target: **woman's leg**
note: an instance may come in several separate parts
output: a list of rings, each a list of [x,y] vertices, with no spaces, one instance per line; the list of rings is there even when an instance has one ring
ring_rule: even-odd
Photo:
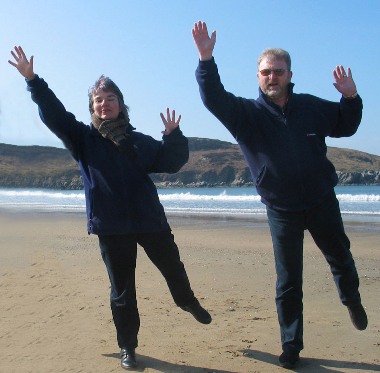
[[[174,241],[174,237],[170,231],[164,231],[162,232],[146,233],[138,235],[138,242],[144,249],[150,259],[156,267],[160,270],[166,281],[175,303],[179,306],[187,306],[195,301],[195,297],[191,287],[184,265],[181,260],[178,248]]]
[[[135,280],[135,274],[137,250],[136,239],[131,235],[112,235],[110,236],[99,236],[99,243],[102,257],[107,269],[111,285],[110,299],[113,318],[117,333],[117,338],[119,347],[133,349],[137,347],[138,342],[137,337],[140,325],[140,320],[137,306]]]

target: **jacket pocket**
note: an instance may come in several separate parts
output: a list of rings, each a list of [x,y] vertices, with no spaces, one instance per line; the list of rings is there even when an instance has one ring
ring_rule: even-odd
[[[94,216],[94,191],[93,189],[89,189],[89,207],[88,205],[89,211],[89,219],[92,220]]]
[[[264,165],[261,169],[258,176],[257,177],[255,183],[256,187],[259,187],[261,184],[264,178],[266,173],[267,167]]]

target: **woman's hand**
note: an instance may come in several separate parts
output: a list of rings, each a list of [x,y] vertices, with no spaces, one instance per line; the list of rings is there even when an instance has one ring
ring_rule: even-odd
[[[172,110],[172,116],[170,116],[170,111],[168,107],[166,110],[166,119],[163,113],[160,113],[160,115],[165,127],[165,130],[161,132],[163,133],[161,134],[168,135],[175,129],[179,126],[179,123],[181,119],[181,115],[180,114],[177,120],[175,118],[175,110]]]
[[[30,80],[34,79],[35,73],[34,75],[33,66],[33,56],[30,57],[30,61],[29,62],[21,46],[14,48],[14,51],[11,51],[11,53],[15,61],[15,62],[8,60],[8,62],[12,65],[17,68],[21,75],[28,80]]]

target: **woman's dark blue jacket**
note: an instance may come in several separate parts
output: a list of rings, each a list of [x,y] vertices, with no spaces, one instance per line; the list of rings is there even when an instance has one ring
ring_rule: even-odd
[[[254,100],[237,97],[225,90],[221,82],[216,63],[213,59],[209,61],[200,61],[196,73],[202,100],[205,105],[222,123],[230,132],[239,144],[249,167],[258,192],[263,203],[273,208],[288,211],[300,211],[315,206],[332,192],[338,180],[335,168],[326,156],[327,148],[325,142],[326,136],[335,137],[351,136],[356,132],[361,120],[362,112],[362,99],[358,96],[354,99],[341,98],[340,102],[330,102],[311,95],[293,93],[293,83],[289,84],[289,100],[284,112],[277,106],[268,101],[261,91],[258,99]]]
[[[159,200],[156,188],[148,174],[161,172],[170,173],[177,172],[188,160],[189,155],[188,140],[177,127],[169,136],[163,136],[163,141],[158,141],[144,134],[132,131],[132,142],[136,146],[137,158],[131,161],[126,154],[120,152],[112,142],[102,137],[97,129],[76,120],[74,115],[66,111],[63,105],[57,98],[44,80],[36,76],[34,80],[27,81],[28,89],[31,93],[33,101],[38,105],[41,119],[51,131],[61,139],[79,165],[83,178],[86,201],[88,232],[101,235],[108,235],[141,233],[162,231],[170,229],[162,206]]]

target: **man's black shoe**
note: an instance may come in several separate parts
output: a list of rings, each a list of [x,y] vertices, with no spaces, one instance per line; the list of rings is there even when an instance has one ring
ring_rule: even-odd
[[[183,306],[181,307],[183,310],[188,312],[192,314],[197,321],[203,324],[210,324],[212,320],[212,318],[210,314],[202,307],[197,299],[193,302],[193,303],[187,306]]]
[[[293,352],[292,353],[288,352],[284,352],[280,355],[279,360],[280,366],[286,369],[291,369],[295,368],[296,365],[299,360],[299,353]]]
[[[347,306],[351,320],[356,329],[360,330],[364,330],[367,328],[368,322],[367,316],[364,308],[360,302],[359,304],[349,305]]]
[[[132,369],[138,366],[137,365],[135,354],[135,350],[134,349],[122,348],[120,353],[121,363],[121,367],[125,369]]]

